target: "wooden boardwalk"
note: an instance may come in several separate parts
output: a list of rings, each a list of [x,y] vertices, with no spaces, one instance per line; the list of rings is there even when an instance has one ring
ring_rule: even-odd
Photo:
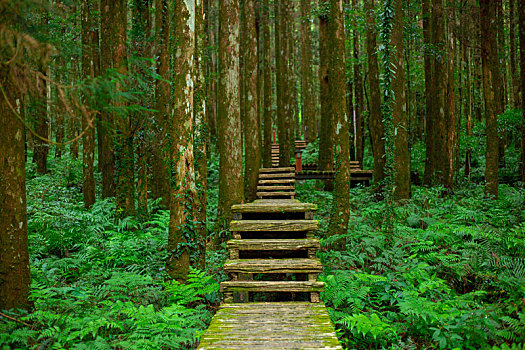
[[[295,201],[295,170],[289,167],[260,169],[258,194],[259,199],[251,203],[232,206],[234,219],[229,226],[234,238],[226,243],[230,256],[223,269],[231,279],[221,283],[221,290],[225,295],[225,301],[213,319],[209,328],[201,339],[200,349],[341,349],[325,306],[320,299],[320,293],[324,288],[324,283],[316,280],[323,266],[315,255],[321,244],[313,234],[319,223],[313,219],[313,212],[317,209],[316,205]]]

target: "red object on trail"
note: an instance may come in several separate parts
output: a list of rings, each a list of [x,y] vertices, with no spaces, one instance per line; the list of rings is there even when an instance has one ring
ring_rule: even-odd
[[[276,144],[276,132],[274,129],[272,133],[273,137],[273,144]]]
[[[298,151],[300,152],[296,152],[296,172],[301,172],[302,170],[302,152]]]

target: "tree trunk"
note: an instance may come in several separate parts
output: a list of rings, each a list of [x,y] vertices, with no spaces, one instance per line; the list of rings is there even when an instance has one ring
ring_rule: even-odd
[[[483,92],[485,104],[486,132],[487,143],[486,150],[486,162],[485,177],[486,185],[485,189],[487,195],[497,198],[498,194],[498,144],[497,119],[497,96],[494,76],[500,70],[497,63],[498,59],[496,55],[497,50],[496,37],[496,13],[497,3],[491,0],[480,0],[481,45],[481,49],[483,76]]]
[[[432,39],[431,34],[431,27],[432,21],[430,9],[430,0],[422,0],[422,7],[424,47],[424,61],[425,83],[425,126],[426,124],[425,133],[426,156],[425,163],[424,178],[423,183],[428,186],[433,183],[434,164],[432,160],[433,150],[433,118],[434,116],[431,108],[433,99],[431,94],[432,94],[433,61],[430,52],[430,47]]]
[[[496,60],[498,72],[493,78],[495,79],[497,104],[496,116],[500,115],[504,113],[507,103],[507,94],[506,59],[504,60],[501,55],[505,55],[506,39],[504,32],[504,28],[503,9],[502,4],[503,0],[494,0],[496,3],[497,20],[496,25],[497,32],[496,49],[495,55],[496,53],[497,60]],[[505,167],[506,134],[503,130],[502,132],[498,132],[499,136],[499,141],[498,145],[499,151],[499,168]]]
[[[82,130],[86,130],[83,139],[83,149],[82,153],[83,167],[83,188],[82,188],[84,204],[86,208],[90,208],[95,202],[94,158],[95,146],[95,141],[94,114],[89,114],[85,111],[82,116]],[[91,0],[83,0],[81,6],[81,10],[82,58],[82,79],[87,81],[93,79],[95,75],[94,54],[93,56],[94,45],[98,45],[98,38],[92,37],[92,29],[94,26],[94,21],[92,15],[94,11]],[[84,103],[87,103],[87,99],[84,99]]]
[[[217,135],[217,128],[216,124],[217,118],[217,107],[218,109],[217,98],[218,94],[217,89],[217,46],[218,48],[217,39],[217,34],[218,20],[217,15],[218,9],[218,1],[207,1],[207,25],[209,56],[208,79],[209,79],[207,95],[207,121],[210,138],[215,138]]]
[[[330,62],[330,76],[329,80],[330,108],[331,119],[337,122],[335,127],[336,161],[335,186],[333,206],[329,229],[329,235],[343,235],[347,233],[350,213],[349,203],[350,199],[349,191],[350,185],[350,155],[349,122],[346,112],[346,98],[345,83],[346,77],[344,16],[343,18],[343,0],[330,0],[330,40],[328,44],[332,50],[332,54]]]
[[[354,65],[353,67],[354,71],[354,94],[355,98],[354,109],[354,119],[356,159],[362,166],[364,155],[364,144],[365,140],[364,133],[365,129],[364,124],[363,108],[364,104],[363,91],[363,81],[361,72],[360,53],[359,33],[357,21],[354,21],[353,49]],[[358,0],[352,0],[352,4],[354,11],[358,10]]]
[[[394,200],[406,200],[410,198],[411,189],[410,186],[410,156],[408,144],[408,120],[406,104],[405,79],[404,62],[403,27],[403,0],[395,0],[394,6],[394,12],[392,35],[391,39],[392,47],[396,49],[393,58],[393,66],[396,67],[392,82],[392,88],[395,98],[392,111],[394,134],[394,165],[395,169],[394,190]]]
[[[45,174],[48,172],[47,165],[47,161],[49,149],[49,144],[47,140],[49,139],[49,122],[47,108],[47,82],[44,78],[37,77],[38,81],[37,85],[38,89],[35,104],[35,125],[34,130],[39,137],[34,137],[34,149],[33,160],[36,164],[36,169],[38,174]],[[39,71],[46,77],[48,70],[46,66],[40,66]]]
[[[446,67],[447,71],[445,115],[446,141],[445,147],[446,149],[446,162],[444,172],[443,183],[445,187],[450,189],[453,188],[454,183],[455,163],[455,154],[454,154],[457,137],[456,129],[457,125],[456,100],[455,85],[456,49],[454,33],[452,28],[455,21],[455,8],[452,6],[448,8],[449,14],[448,30],[447,61]]]
[[[330,106],[328,101],[330,100],[329,91],[329,71],[330,55],[333,53],[328,44],[329,40],[329,15],[324,9],[319,8],[319,46],[320,64],[319,69],[320,91],[320,100],[321,116],[319,136],[319,169],[325,171],[330,171],[334,169],[334,128],[331,114],[329,108]],[[333,181],[325,181],[325,191],[333,191]]]
[[[509,0],[509,12],[510,18],[509,22],[510,44],[510,64],[511,86],[512,84],[511,92],[511,96],[512,108],[516,109],[521,108],[520,97],[521,83],[517,68],[516,55],[517,51],[516,46],[516,38],[515,34],[516,28],[515,22],[516,22],[515,0]]]
[[[101,111],[100,118],[100,129],[98,130],[100,143],[99,144],[101,157],[99,159],[102,176],[102,197],[105,198],[115,196],[115,159],[113,145],[114,123],[113,115],[107,111]],[[105,73],[113,67],[112,51],[113,43],[112,29],[115,24],[112,17],[111,9],[114,4],[114,0],[101,0],[100,4],[101,18],[100,42],[101,54],[101,73]]]
[[[258,81],[257,52],[257,35],[255,23],[255,0],[246,0],[243,7],[244,13],[244,23],[243,27],[245,31],[244,37],[246,41],[244,46],[245,50],[243,54],[244,58],[244,75],[243,79],[245,84],[244,94],[245,118],[243,126],[244,132],[245,159],[244,176],[244,194],[246,201],[250,202],[256,199],[257,186],[259,174],[259,169],[261,165],[261,129],[259,121],[258,104],[258,96],[257,85]]]
[[[270,31],[270,7],[269,0],[264,0],[263,7],[262,21],[263,31],[264,64],[263,77],[264,81],[263,120],[264,133],[263,140],[263,161],[264,167],[272,167],[271,153],[272,135],[272,86],[271,44]]]
[[[193,66],[195,50],[195,0],[188,0],[183,2],[179,1],[175,3],[174,11],[177,15],[174,21],[174,40],[178,45],[185,44],[181,47],[177,45],[174,64],[174,104],[171,122],[171,189],[169,235],[167,248],[170,253],[167,263],[167,271],[172,278],[180,282],[185,282],[189,271],[189,238],[194,220],[192,207],[195,197],[195,182],[193,144],[193,79]]]
[[[156,67],[159,78],[155,82],[155,120],[153,129],[155,137],[153,148],[153,159],[152,170],[153,174],[152,193],[152,198],[162,198],[161,203],[165,208],[169,208],[170,196],[169,170],[170,166],[169,146],[168,137],[170,130],[169,121],[170,109],[170,75],[169,71],[170,59],[169,47],[170,13],[169,5],[167,0],[156,0],[155,7],[155,24],[157,67]]]
[[[525,5],[524,1],[518,1],[519,25],[519,34],[520,56],[521,77],[522,87],[521,85],[522,92],[521,96],[522,118],[522,133],[521,137],[522,143],[522,152],[520,165],[521,181],[525,183],[525,90],[523,82],[525,81]]]
[[[376,37],[374,11],[374,0],[365,0],[365,6],[367,26],[367,50],[369,69],[369,80],[370,106],[369,121],[371,141],[374,160],[374,170],[373,174],[374,180],[378,185],[384,180],[385,174],[385,152],[384,129],[381,111],[381,102],[379,80],[379,71],[376,50]]]
[[[207,217],[206,213],[207,205],[207,143],[209,131],[206,122],[206,80],[205,76],[206,64],[206,49],[208,45],[206,38],[207,31],[205,25],[206,21],[205,10],[207,7],[207,0],[196,0],[195,49],[196,64],[195,69],[194,110],[194,117],[195,131],[194,140],[195,164],[195,175],[196,193],[194,210],[196,221],[196,234],[198,254],[198,259],[194,264],[204,271],[206,264],[206,238],[207,234],[206,225]]]
[[[31,280],[29,262],[26,205],[26,181],[24,147],[24,125],[13,113],[8,105],[8,100],[12,107],[16,105],[14,95],[18,82],[11,80],[15,73],[9,71],[9,65],[3,65],[0,74],[0,83],[2,87],[6,87],[5,94],[0,100],[0,122],[2,126],[0,130],[0,199],[2,208],[0,214],[0,310],[19,308],[28,309],[30,305],[28,298]],[[2,62],[5,62],[15,55],[11,52],[1,56]],[[1,29],[5,24],[0,24]]]
[[[312,58],[311,31],[311,19],[310,15],[311,9],[311,0],[300,0],[301,22],[301,84],[302,116],[305,126],[305,139],[309,144],[315,141],[317,137],[315,126],[315,102],[312,89],[313,85],[312,66],[313,65]]]
[[[240,115],[239,76],[239,0],[219,0],[219,22],[221,23],[219,37],[219,64],[220,70],[219,75],[218,98],[219,107],[217,128],[220,157],[219,174],[219,193],[218,228],[226,228],[232,218],[231,205],[244,202],[243,193],[242,149],[242,135]]]

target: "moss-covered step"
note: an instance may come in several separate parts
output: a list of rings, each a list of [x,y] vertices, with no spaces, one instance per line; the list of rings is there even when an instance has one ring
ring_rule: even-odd
[[[259,179],[268,179],[287,178],[294,178],[295,176],[295,172],[289,172],[287,173],[260,173],[259,175]]]
[[[230,222],[230,231],[235,232],[274,231],[315,231],[318,227],[318,220],[243,220],[237,221],[235,220]]]
[[[227,304],[222,305],[213,319],[209,328],[201,338],[198,349],[206,350],[211,349],[263,349],[267,350],[280,349],[342,349],[338,341],[332,324],[325,306],[321,303],[293,302],[285,303],[261,303]]]
[[[324,288],[324,282],[308,281],[226,281],[221,283],[221,292],[297,292],[321,292]]]
[[[261,198],[270,197],[289,197],[293,198],[295,195],[296,194],[295,191],[269,191],[265,192],[257,192],[257,196]]]
[[[250,203],[233,205],[232,210],[233,213],[279,213],[302,212],[311,212],[317,210],[317,205],[309,203],[303,203],[297,200],[293,199],[259,199],[261,200],[256,200]]]
[[[312,248],[319,249],[320,245],[319,239],[250,239],[248,240],[229,240],[227,243],[228,250],[260,251],[271,250],[300,250]]]
[[[286,173],[294,172],[295,170],[295,168],[291,167],[276,167],[278,168],[272,167],[274,168],[261,168],[259,169],[259,173],[271,173],[288,172]]]
[[[295,184],[295,179],[286,179],[282,178],[284,179],[259,179],[258,183],[259,185],[278,184]]]
[[[287,259],[233,259],[227,260],[224,266],[225,272],[230,273],[320,273],[322,270],[322,264],[316,259],[294,258],[289,258]]]
[[[262,192],[285,191],[293,191],[295,190],[295,186],[291,185],[266,185],[260,185],[258,186],[257,187],[257,191]]]

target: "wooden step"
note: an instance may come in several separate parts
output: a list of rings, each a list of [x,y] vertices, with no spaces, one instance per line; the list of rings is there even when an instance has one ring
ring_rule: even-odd
[[[302,281],[227,281],[220,284],[221,292],[238,292],[242,291],[261,292],[321,292],[324,288],[324,282]]]
[[[291,197],[289,198],[295,197],[295,191],[276,191],[274,192],[257,192],[257,197],[261,198],[272,197]]]
[[[270,184],[293,184],[295,183],[295,179],[287,179],[283,178],[281,179],[259,179],[258,183],[259,185]]]
[[[293,259],[231,259],[227,260],[224,266],[224,271],[228,273],[318,273],[322,272],[322,265],[318,259],[313,259],[295,258]]]
[[[231,221],[230,226],[230,231],[235,232],[279,231],[313,231],[318,229],[318,220],[241,220],[239,221]]]
[[[313,248],[318,249],[320,248],[320,243],[319,239],[250,239],[246,240],[229,240],[227,243],[227,248],[243,251],[274,250],[301,250]]]
[[[295,177],[295,173],[294,172],[291,172],[287,173],[263,173],[259,174],[259,179],[267,179],[286,178],[293,178]]]
[[[309,203],[303,203],[297,200],[293,199],[281,199],[277,200],[263,199],[259,199],[261,200],[256,200],[250,203],[242,204],[237,204],[232,206],[232,212],[237,213],[278,213],[301,212],[311,212],[317,210],[317,205]]]
[[[273,186],[257,186],[257,191],[263,192],[270,191],[285,191],[290,190],[292,191],[296,188],[292,185],[284,186],[275,185]]]
[[[260,175],[262,173],[271,173],[286,172],[288,173],[296,171],[295,170],[295,168],[291,167],[281,167],[277,168],[274,167],[270,168],[260,168],[259,171]]]

